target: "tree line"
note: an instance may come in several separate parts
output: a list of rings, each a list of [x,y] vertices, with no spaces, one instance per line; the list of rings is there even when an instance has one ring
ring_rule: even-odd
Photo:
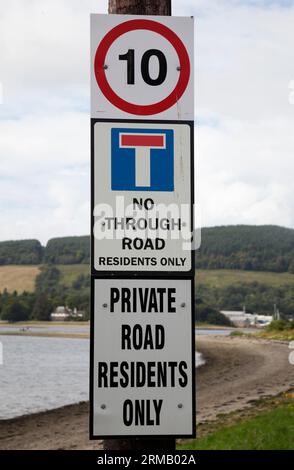
[[[202,228],[202,240],[200,249],[196,251],[196,268],[205,269],[236,269],[258,271],[289,272],[294,274],[294,230],[276,226],[254,226],[239,225],[235,226],[227,226],[206,228]],[[46,247],[42,247],[38,240],[31,240],[0,242],[0,265],[17,264],[89,264],[90,260],[90,236],[81,236],[79,237],[68,237],[54,238],[48,241]]]
[[[267,285],[254,281],[254,282],[217,288],[208,286],[203,284],[197,284],[196,295],[202,302],[217,310],[225,310],[242,311],[244,305],[246,308],[246,313],[252,313],[273,315],[274,311],[274,305],[280,311],[282,315],[289,316],[294,314],[294,285],[284,285],[279,287],[275,287]]]
[[[276,226],[254,226],[239,225],[235,226],[229,226],[206,228],[202,230],[201,248],[196,252],[196,267],[203,269],[234,269],[258,271],[287,272],[294,273],[294,230]]]
[[[61,280],[61,272],[55,265],[48,265],[41,268],[41,272],[36,278],[34,292],[24,292],[19,294],[15,291],[10,293],[5,289],[0,295],[0,319],[11,322],[26,321],[31,320],[46,321],[50,320],[50,314],[60,305],[67,306],[72,309],[76,308],[85,312],[85,320],[89,320],[90,308],[90,275],[80,275],[74,280],[70,286],[64,285]],[[208,305],[199,298],[196,302],[196,322],[230,326],[230,321],[216,309]]]
[[[87,236],[82,236],[78,237],[69,237],[55,238],[48,241],[46,247],[43,247],[38,240],[25,240],[0,242],[0,265],[28,265],[51,264],[89,264],[90,260],[90,238]]]

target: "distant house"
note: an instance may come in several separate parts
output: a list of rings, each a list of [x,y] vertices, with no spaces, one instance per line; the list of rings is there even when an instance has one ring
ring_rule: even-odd
[[[75,308],[73,310],[69,308],[66,306],[59,306],[55,309],[56,310],[50,314],[51,321],[65,321],[71,319],[80,319],[84,318],[84,311],[80,311]]]
[[[246,316],[249,314],[247,314],[242,311],[227,311],[223,310],[220,312],[224,315],[232,322],[234,326],[243,327],[249,327],[250,325],[250,319]]]
[[[69,319],[70,316],[71,318],[72,312],[73,314],[72,310],[65,306],[58,306],[55,310],[55,311],[51,313],[50,317],[52,321],[63,321]]]
[[[228,311],[222,310],[221,313],[227,317],[235,326],[240,327],[263,327],[272,322],[273,316],[260,315],[247,313],[244,311]]]

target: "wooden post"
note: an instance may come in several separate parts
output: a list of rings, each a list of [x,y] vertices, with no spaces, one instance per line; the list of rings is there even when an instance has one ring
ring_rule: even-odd
[[[171,0],[109,0],[109,13],[124,14],[149,15],[154,15],[171,16]]]
[[[171,16],[171,0],[109,0],[109,13],[119,14],[152,15]],[[175,450],[175,439],[169,439],[155,438],[153,439],[133,438],[131,439],[110,439],[104,440],[103,445],[104,450],[129,450],[149,452],[152,451],[159,451],[166,452]]]

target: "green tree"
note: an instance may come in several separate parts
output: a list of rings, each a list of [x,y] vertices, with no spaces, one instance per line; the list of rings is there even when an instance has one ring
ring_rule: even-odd
[[[22,303],[17,300],[11,300],[6,307],[5,307],[2,315],[2,319],[11,322],[25,321],[29,319],[29,312],[27,308]]]
[[[199,299],[196,303],[196,321],[199,322],[207,323],[217,325],[232,326],[232,324],[228,318],[224,315],[218,311],[208,306],[203,303],[199,303]]]
[[[82,236],[76,237],[74,236],[72,237],[54,238],[48,241],[48,243],[45,249],[44,259],[45,263],[64,264],[70,264],[89,263],[90,259],[90,236]]]
[[[36,277],[35,285],[37,294],[38,293],[43,292],[50,294],[56,293],[57,289],[58,291],[60,276],[60,271],[54,266],[48,265],[50,266],[43,267],[40,274]]]
[[[293,274],[294,274],[294,259],[292,259],[289,264],[288,271]]]
[[[8,241],[0,242],[0,265],[5,265],[12,264],[14,265],[39,264],[42,262],[43,252],[43,248],[38,240],[20,240],[18,241]]]
[[[38,320],[50,320],[50,315],[52,311],[52,304],[50,300],[48,298],[47,294],[43,292],[41,292],[41,293],[37,295],[34,305],[32,313],[32,318]]]

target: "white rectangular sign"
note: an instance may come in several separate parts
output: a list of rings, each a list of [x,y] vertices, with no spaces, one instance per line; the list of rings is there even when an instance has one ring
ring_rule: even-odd
[[[194,120],[193,59],[194,36],[193,38],[194,22],[193,17],[183,17],[120,15],[107,15],[91,14],[91,117],[97,119],[127,119],[186,120]]]
[[[193,289],[192,280],[167,279],[154,280],[106,279],[92,279],[94,297],[92,319],[91,352],[91,437],[148,436],[193,436],[195,431],[194,336],[194,327],[192,316],[192,293]]]
[[[190,273],[193,269],[191,245],[192,192],[191,169],[191,135],[192,129],[190,124],[105,122],[100,121],[93,124],[94,146],[92,171],[94,176],[93,201],[93,256],[94,270],[98,272],[131,272],[135,271],[174,272]]]
[[[135,271],[146,272],[171,272],[192,273],[193,268],[191,244],[192,228],[192,139],[193,126],[187,123],[102,122],[92,122],[93,147],[92,152],[93,166],[92,197],[93,213],[93,264],[94,272],[131,272]]]

